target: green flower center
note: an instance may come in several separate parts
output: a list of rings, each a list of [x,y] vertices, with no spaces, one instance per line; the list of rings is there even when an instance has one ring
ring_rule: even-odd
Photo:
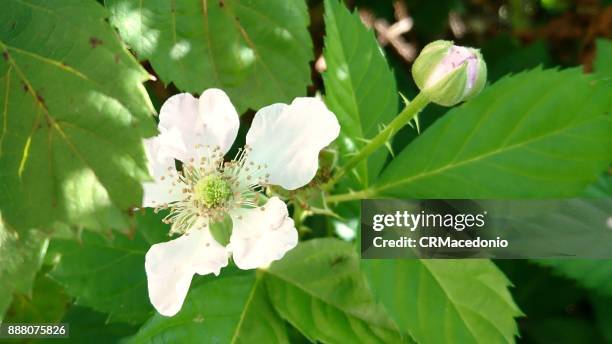
[[[232,195],[232,190],[230,184],[225,179],[218,175],[209,175],[198,181],[195,187],[195,199],[200,202],[207,208],[215,208],[223,206],[228,201],[229,201]]]

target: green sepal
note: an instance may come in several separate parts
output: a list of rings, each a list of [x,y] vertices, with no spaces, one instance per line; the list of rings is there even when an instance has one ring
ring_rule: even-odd
[[[226,214],[221,220],[213,222],[209,225],[210,232],[214,239],[221,245],[225,246],[229,243],[232,232],[233,224],[232,220],[230,216]]]
[[[467,64],[463,64],[462,66],[447,75],[439,81],[433,86],[426,88],[422,90],[431,100],[433,102],[443,106],[452,106],[462,101],[465,94],[467,74]]]
[[[413,64],[412,69],[412,75],[415,82],[419,89],[423,89],[430,74],[448,53],[453,45],[453,41],[448,41],[440,40],[431,43],[425,46]]]

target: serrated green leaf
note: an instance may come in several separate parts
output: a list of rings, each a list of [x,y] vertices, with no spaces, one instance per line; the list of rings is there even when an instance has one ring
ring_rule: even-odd
[[[537,264],[551,268],[558,275],[563,276],[574,280],[581,286],[595,291],[597,295],[602,295],[601,299],[612,296],[612,260],[566,260],[531,260]],[[601,39],[597,41],[597,53],[595,61],[594,70],[596,74],[601,75],[608,76],[612,75],[608,65],[612,51],[610,41]],[[612,177],[607,173],[603,173],[596,182],[592,184],[585,190],[584,195],[588,197],[610,197],[612,194]]]
[[[513,343],[518,331],[514,318],[521,315],[508,290],[510,283],[500,270],[489,260],[427,260],[407,259],[405,260],[363,260],[362,265],[377,299],[385,306],[402,330],[409,332],[419,343]]]
[[[612,100],[609,96],[609,85],[583,74],[577,69],[560,71],[536,69],[503,79],[486,89],[481,95],[450,111],[401,152],[390,164],[373,187],[373,194],[395,197],[414,198],[450,198],[551,197],[575,195],[581,191],[603,171],[612,159],[612,117],[609,113],[612,106]]]
[[[141,182],[147,178],[146,162],[141,140],[143,135],[154,135],[154,121],[149,117],[154,112],[142,83],[149,77],[122,45],[111,28],[104,20],[107,14],[103,7],[92,1],[66,0],[50,1],[40,0],[6,0],[0,13],[0,47],[0,120],[3,124],[0,136],[0,204],[6,221],[18,231],[33,227],[45,229],[57,222],[86,226],[91,229],[101,229],[126,227],[127,209],[140,203],[142,195]]]
[[[381,307],[375,303],[372,295],[366,284],[364,275],[359,271],[359,260],[352,246],[348,243],[335,239],[315,239],[300,244],[294,249],[288,252],[283,259],[274,263],[266,272],[265,279],[270,298],[274,307],[282,317],[298,329],[311,340],[327,343],[389,343],[410,342],[409,336],[400,332],[397,327]]]
[[[106,5],[112,13],[112,22],[119,30],[122,37],[136,52],[140,59],[150,61],[154,69],[165,83],[173,82],[180,90],[197,93],[212,87],[221,88],[226,91],[241,113],[248,108],[256,109],[278,102],[290,102],[295,96],[304,96],[310,81],[309,63],[312,59],[312,44],[307,28],[310,19],[304,0],[259,0],[245,1],[229,0],[215,1],[197,0],[177,1],[155,0],[149,1],[125,0],[106,0]]]
[[[233,276],[213,279],[192,289],[189,293],[187,299],[179,313],[173,317],[164,317],[157,314],[144,325],[135,336],[129,339],[127,343],[153,343],[161,341],[179,343],[288,343],[287,334],[282,321],[274,311],[270,305],[260,278],[251,273],[245,276]]]
[[[145,321],[153,312],[153,308],[149,302],[144,265],[145,261],[145,255],[151,245],[160,241],[166,236],[168,229],[161,221],[160,216],[153,216],[151,211],[147,214],[140,214],[136,217],[137,227],[132,239],[119,234],[112,240],[95,233],[84,232],[80,243],[72,240],[54,240],[51,244],[50,251],[60,255],[60,261],[49,275],[63,286],[68,294],[76,298],[76,304],[90,307],[100,312],[108,313],[109,321],[122,321],[136,324]]]
[[[20,236],[15,233],[10,233],[3,227],[0,218],[0,324],[12,300],[12,296],[14,292],[29,295],[37,272],[40,268],[47,249],[48,239],[39,232],[32,230],[26,232]]]
[[[585,259],[533,259],[529,261],[551,268],[556,274],[573,279],[581,286],[594,290],[603,295],[612,296],[612,260],[606,259],[589,260]],[[556,218],[558,225],[550,225],[551,229],[558,227],[567,227],[570,222],[574,226],[578,221],[585,230],[605,226],[610,217],[610,202],[609,190],[612,177],[603,174],[596,184],[591,185],[585,192],[586,197],[602,198],[602,202],[592,202],[587,200],[582,202],[573,202],[574,206],[572,209],[567,209]],[[571,239],[576,243],[584,248],[586,254],[592,254],[596,257],[606,257],[609,250],[603,245],[593,245],[593,240],[598,240],[597,236],[588,240],[588,235]],[[598,256],[597,252],[601,252]]]
[[[398,95],[394,76],[388,65],[382,49],[378,45],[375,35],[363,25],[357,12],[351,13],[339,0],[325,0],[325,18],[326,32],[324,54],[327,69],[323,76],[325,88],[325,102],[336,115],[341,125],[341,136],[337,141],[340,146],[341,159],[347,158],[348,154],[355,151],[365,144],[359,140],[373,137],[378,134],[380,125],[390,122],[398,111]],[[368,161],[357,166],[357,185],[366,186],[377,176],[384,163],[387,153],[384,148],[371,156]]]

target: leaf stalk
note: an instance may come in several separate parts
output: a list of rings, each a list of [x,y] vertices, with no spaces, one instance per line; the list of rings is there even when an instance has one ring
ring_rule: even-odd
[[[349,171],[355,167],[382,146],[389,142],[394,135],[402,128],[406,125],[424,108],[429,104],[430,99],[421,91],[411,102],[407,104],[403,110],[381,131],[356,153],[345,165],[338,169],[332,178],[323,186],[323,190],[329,190]],[[332,194],[328,199],[334,199]],[[360,192],[355,192],[354,195]]]

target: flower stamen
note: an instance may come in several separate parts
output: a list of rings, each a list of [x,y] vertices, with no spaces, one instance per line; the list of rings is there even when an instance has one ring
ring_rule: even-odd
[[[226,180],[219,175],[207,175],[197,183],[195,187],[195,199],[203,204],[204,207],[209,208],[217,208],[229,201],[233,194],[231,187]]]
[[[200,159],[190,159],[188,163],[183,164],[181,171],[168,174],[165,178],[172,178],[173,192],[178,187],[178,191],[185,195],[184,199],[156,206],[156,211],[163,209],[169,209],[170,213],[162,220],[171,226],[170,234],[183,234],[193,228],[200,227],[206,227],[211,223],[222,220],[231,210],[255,208],[259,206],[259,194],[268,183],[267,165],[258,165],[248,159],[250,147],[246,146],[240,149],[233,160],[227,162],[223,160],[223,153],[218,146],[196,145],[195,148],[201,157]]]

